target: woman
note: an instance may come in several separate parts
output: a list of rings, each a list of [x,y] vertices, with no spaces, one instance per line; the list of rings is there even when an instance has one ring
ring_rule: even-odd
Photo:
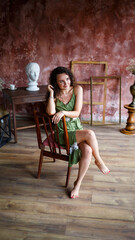
[[[82,87],[78,85],[74,86],[74,79],[72,74],[70,70],[64,67],[56,67],[52,72],[50,76],[50,83],[48,86],[49,96],[46,111],[49,115],[54,115],[52,119],[53,122],[58,124],[60,136],[60,144],[64,145],[63,138],[63,134],[62,123],[61,119],[65,114],[66,118],[67,126],[69,136],[70,146],[70,166],[75,163],[79,162],[79,166],[78,175],[76,181],[74,182],[74,186],[71,192],[71,198],[77,198],[79,195],[79,190],[83,179],[87,171],[91,161],[91,156],[93,155],[95,159],[95,163],[100,170],[103,174],[107,174],[110,172],[104,163],[100,156],[96,136],[92,130],[83,130],[80,121],[79,116],[82,108],[83,100],[83,92]]]

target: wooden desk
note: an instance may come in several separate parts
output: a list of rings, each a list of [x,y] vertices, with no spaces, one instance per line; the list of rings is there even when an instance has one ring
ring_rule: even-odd
[[[17,130],[21,129],[28,128],[28,125],[27,127],[23,127],[17,128],[16,123],[16,108],[15,110],[16,105],[29,103],[33,104],[38,102],[42,102],[46,101],[47,87],[47,85],[42,85],[40,86],[39,87],[39,91],[28,91],[27,92],[26,87],[22,87],[18,88],[15,90],[4,89],[2,90],[3,94],[3,96],[6,108],[7,108],[8,105],[12,111],[13,115],[13,127],[12,132],[14,136],[15,144],[17,141]]]
[[[135,108],[131,107],[128,105],[124,105],[124,108],[128,109],[128,113],[129,115],[127,119],[127,123],[125,129],[121,129],[120,132],[125,134],[127,135],[131,135],[135,134]]]

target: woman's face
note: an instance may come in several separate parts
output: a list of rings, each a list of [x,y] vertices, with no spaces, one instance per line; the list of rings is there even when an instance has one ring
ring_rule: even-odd
[[[70,88],[71,82],[71,81],[68,75],[64,73],[60,74],[58,74],[57,77],[57,83],[60,89],[63,90],[68,90]]]

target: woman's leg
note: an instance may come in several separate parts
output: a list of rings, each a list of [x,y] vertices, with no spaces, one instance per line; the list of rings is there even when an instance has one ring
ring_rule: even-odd
[[[104,163],[101,157],[100,156],[99,151],[98,144],[95,134],[92,130],[77,130],[76,133],[76,139],[78,144],[80,144],[82,142],[86,141],[86,142],[92,149],[92,153],[95,159],[95,163],[102,173],[107,174],[110,172],[109,170]]]
[[[71,198],[77,198],[79,195],[79,191],[81,184],[82,181],[87,171],[91,161],[92,151],[91,147],[85,142],[83,142],[79,144],[79,147],[81,151],[82,156],[79,162],[79,166],[78,175],[76,181],[75,181],[73,190],[71,192]]]

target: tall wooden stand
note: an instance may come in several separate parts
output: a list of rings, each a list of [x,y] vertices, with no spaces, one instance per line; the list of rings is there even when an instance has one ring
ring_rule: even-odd
[[[128,106],[130,105],[124,105],[124,108],[128,109],[128,113],[129,115],[127,119],[126,129],[125,127],[125,129],[121,129],[120,132],[127,135],[131,135],[135,134],[135,108],[133,107]]]

